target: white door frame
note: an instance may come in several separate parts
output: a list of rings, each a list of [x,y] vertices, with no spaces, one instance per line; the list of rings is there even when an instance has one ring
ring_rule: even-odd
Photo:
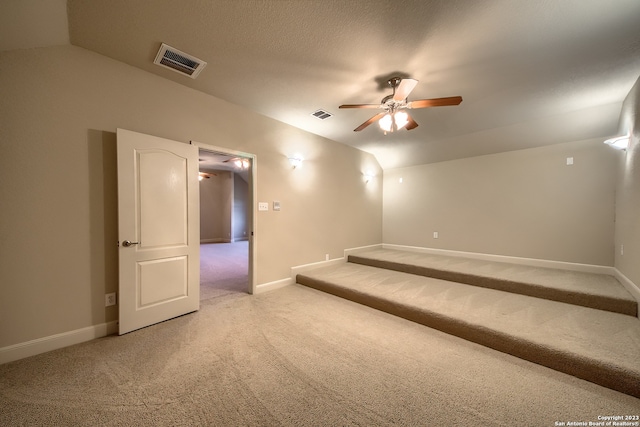
[[[257,281],[257,258],[255,255],[257,252],[257,218],[256,214],[257,208],[257,156],[253,154],[231,149],[229,148],[216,146],[195,141],[190,141],[191,144],[196,146],[200,150],[208,151],[246,158],[251,161],[251,167],[249,170],[250,183],[249,188],[249,205],[250,205],[248,222],[249,222],[251,229],[248,237],[249,241],[248,267],[249,289],[246,290],[251,294],[256,293]]]

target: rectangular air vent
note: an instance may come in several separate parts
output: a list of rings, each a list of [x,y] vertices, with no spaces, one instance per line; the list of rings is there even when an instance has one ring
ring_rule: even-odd
[[[318,110],[311,114],[314,116],[319,119],[323,120],[328,118],[332,116],[332,114],[326,111],[322,110]]]
[[[174,48],[162,43],[161,47],[156,56],[154,63],[195,79],[208,63]]]

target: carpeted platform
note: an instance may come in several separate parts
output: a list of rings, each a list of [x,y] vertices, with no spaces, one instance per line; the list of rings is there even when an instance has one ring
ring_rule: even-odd
[[[339,266],[316,269],[297,276],[297,282],[404,318],[521,358],[636,397],[640,396],[640,320],[634,316],[557,301],[525,295],[515,289],[520,284],[512,280],[510,284],[514,292],[492,289],[488,286],[477,286],[349,262]],[[564,281],[559,288],[568,287],[570,295],[581,294],[575,290],[579,283],[576,277],[590,277],[585,288],[592,294],[623,296],[626,290],[617,288],[605,277],[603,281],[606,292],[598,288],[596,277],[579,274],[571,280]],[[479,271],[488,277],[487,270],[495,268],[499,279],[504,279],[509,271],[515,274],[517,268],[503,265],[502,269],[489,265]],[[393,258],[412,257],[423,254],[404,253],[394,254],[385,250],[378,252],[379,257]],[[551,271],[542,271],[537,280],[536,287],[545,287],[538,282],[552,282]],[[461,271],[467,275],[472,270],[468,263]],[[468,260],[456,259],[462,265]],[[453,266],[449,264],[449,271],[454,272]]]
[[[389,249],[376,249],[349,256],[349,262],[393,270],[515,293],[636,316],[638,310],[636,301],[613,276],[565,270],[536,267],[500,262],[485,261],[467,258],[428,254],[424,253]]]

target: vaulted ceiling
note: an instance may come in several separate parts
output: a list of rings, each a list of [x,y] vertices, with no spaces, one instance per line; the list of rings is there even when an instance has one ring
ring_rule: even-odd
[[[616,132],[621,103],[640,73],[640,1],[634,0],[255,0],[67,0],[70,43],[107,56],[318,135],[373,153],[384,168],[414,165],[611,135]],[[420,80],[408,100],[461,95],[461,105],[409,111],[420,127],[410,131],[403,130],[385,135],[375,124],[358,133],[353,130],[377,111],[369,109],[337,109],[343,103],[378,103],[391,92],[385,81],[396,75]],[[152,64],[162,42],[208,62],[196,80]],[[322,121],[311,114],[320,108],[334,115]]]

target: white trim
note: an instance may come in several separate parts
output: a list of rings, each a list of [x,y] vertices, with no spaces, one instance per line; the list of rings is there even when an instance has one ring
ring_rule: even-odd
[[[371,249],[377,248],[381,248],[382,244],[366,246],[347,249],[343,251],[346,256],[329,260],[300,265],[291,267],[291,276],[288,278],[278,280],[262,284],[256,286],[255,294],[262,293],[281,288],[296,283],[296,275],[307,271],[323,267],[333,266],[343,264],[347,262],[347,258],[349,254],[360,252]]]
[[[54,350],[88,341],[98,338],[118,333],[118,321],[113,321],[53,335],[1,348],[0,349],[0,364],[2,364],[43,353]]]
[[[337,258],[332,260],[313,263],[291,267],[291,277],[270,282],[258,285],[254,294],[262,293],[282,288],[296,283],[296,278],[297,274],[321,267],[346,263],[346,258]]]
[[[285,278],[287,279],[282,279],[262,284],[257,285],[253,294],[259,294],[270,291],[282,288],[290,285],[295,282],[290,278]]]
[[[348,258],[349,255],[373,249],[381,249],[383,248],[383,244],[373,244],[375,245],[371,245],[353,248],[346,249],[345,248],[344,253],[345,263]]]
[[[219,238],[213,238],[211,239],[201,239],[200,242],[201,244],[212,243],[231,243],[233,242],[229,239]]]
[[[614,270],[614,276],[636,300],[640,306],[640,287],[633,282],[628,278],[621,272],[616,268]],[[640,309],[637,314],[637,316],[640,320]]]
[[[301,265],[292,267],[291,270],[291,279],[295,283],[296,278],[297,274],[299,274],[307,271],[316,269],[322,267],[326,267],[330,266],[343,264],[346,262],[346,258],[342,257],[340,258],[336,258],[331,260],[323,261]]]
[[[460,257],[488,261],[503,262],[537,267],[541,267],[602,274],[615,275],[615,271],[614,267],[608,266],[595,265],[565,262],[549,260],[507,256],[449,250],[409,246],[389,244],[382,244],[382,249],[392,249],[456,257]]]

